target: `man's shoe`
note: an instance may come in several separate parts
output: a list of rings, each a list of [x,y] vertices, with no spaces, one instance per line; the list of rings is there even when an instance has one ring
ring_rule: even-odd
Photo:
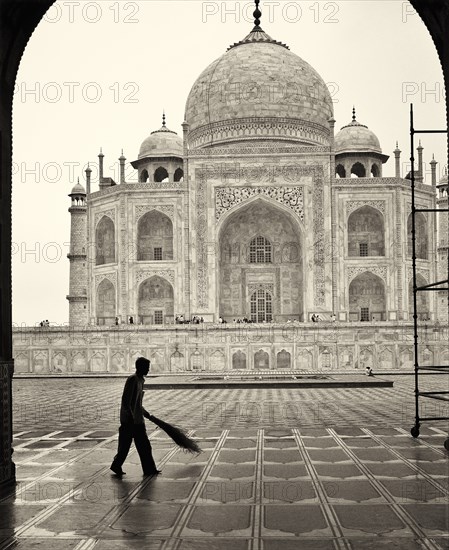
[[[111,465],[110,469],[118,476],[120,477],[124,475],[126,475],[126,471],[125,473],[121,468],[116,467],[118,466]]]

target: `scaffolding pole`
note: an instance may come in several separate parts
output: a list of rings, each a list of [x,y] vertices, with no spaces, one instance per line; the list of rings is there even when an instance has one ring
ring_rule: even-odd
[[[425,212],[430,213],[436,213],[449,215],[449,209],[421,208],[416,208],[415,195],[415,171],[414,167],[415,135],[423,133],[433,134],[437,133],[448,134],[448,130],[416,130],[414,127],[414,118],[413,103],[410,106],[410,136],[411,154],[410,158],[411,164],[411,197],[412,203],[411,207],[412,213],[412,262],[413,284],[413,315],[414,345],[415,419],[415,423],[410,431],[412,436],[415,438],[419,437],[421,422],[427,422],[449,420],[449,416],[420,416],[420,398],[432,399],[442,401],[449,402],[449,391],[430,391],[420,392],[419,385],[420,371],[424,371],[436,373],[449,373],[449,365],[442,365],[420,366],[419,361],[418,315],[417,306],[417,296],[419,292],[440,291],[448,291],[449,285],[449,278],[444,280],[424,285],[417,286],[416,243],[416,214]],[[444,443],[444,447],[449,451],[449,434]],[[449,276],[449,262],[448,264],[448,278]]]

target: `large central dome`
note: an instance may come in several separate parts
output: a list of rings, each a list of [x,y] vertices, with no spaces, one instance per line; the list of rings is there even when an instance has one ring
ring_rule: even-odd
[[[308,145],[329,145],[329,119],[333,117],[332,99],[325,83],[318,73],[306,62],[282,44],[273,40],[257,26],[245,39],[235,44],[223,55],[206,68],[193,85],[186,104],[185,120],[189,124],[188,139],[190,148],[198,148],[229,144],[248,141],[248,146],[255,144],[255,140],[262,143],[280,141]]]

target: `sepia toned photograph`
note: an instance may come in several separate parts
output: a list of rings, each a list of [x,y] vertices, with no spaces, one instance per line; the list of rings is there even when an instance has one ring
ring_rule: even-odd
[[[448,158],[449,0],[234,1],[160,0],[0,0],[0,317],[1,445],[0,468],[0,549],[99,550],[443,550],[449,547],[449,239]]]

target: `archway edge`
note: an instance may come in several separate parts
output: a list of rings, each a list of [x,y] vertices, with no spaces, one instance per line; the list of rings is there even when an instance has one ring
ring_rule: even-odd
[[[3,298],[0,303],[0,352],[1,382],[5,390],[1,409],[2,429],[0,433],[0,443],[4,451],[3,456],[9,457],[6,462],[0,461],[0,485],[6,485],[15,482],[15,469],[11,457],[12,431],[12,386],[11,381],[13,373],[12,344],[11,279],[11,183],[12,161],[12,111],[13,93],[19,64],[26,46],[32,34],[46,12],[55,0],[0,0],[0,84],[2,91],[0,98],[0,133],[1,137],[0,152],[1,163],[0,168],[0,222],[2,226],[0,265],[0,294]],[[410,0],[411,4],[417,12],[428,29],[437,51],[442,68],[446,91],[446,127],[449,127],[449,95],[447,91],[449,80],[449,0],[435,0],[431,3],[426,0]]]

